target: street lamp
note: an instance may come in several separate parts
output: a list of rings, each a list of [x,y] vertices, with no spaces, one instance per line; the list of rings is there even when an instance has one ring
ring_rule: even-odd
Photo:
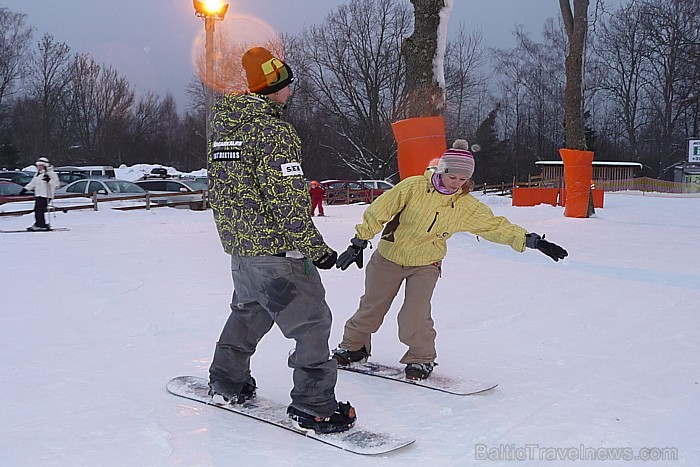
[[[213,104],[213,85],[214,81],[213,70],[213,52],[215,21],[223,21],[229,5],[220,0],[193,0],[196,16],[204,18],[205,24],[205,89],[206,101],[205,105],[206,125],[206,139],[208,145],[211,135],[211,115]]]

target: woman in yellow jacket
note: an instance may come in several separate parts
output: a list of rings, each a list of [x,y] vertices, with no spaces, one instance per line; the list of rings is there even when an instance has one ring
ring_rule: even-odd
[[[493,242],[508,245],[519,253],[528,248],[536,248],[556,261],[567,256],[566,251],[500,216],[495,216],[489,208],[468,193],[473,186],[474,160],[465,140],[458,140],[440,158],[437,170],[429,169],[422,175],[407,178],[375,200],[363,215],[363,223],[356,226],[356,234],[347,250],[339,256],[336,266],[344,270],[354,262],[361,269],[363,265],[363,250],[374,236],[382,230],[381,239],[367,266],[365,281],[365,293],[360,300],[359,308],[345,324],[343,339],[333,355],[340,366],[366,360],[371,351],[371,335],[378,330],[403,281],[406,281],[404,302],[398,314],[399,340],[410,348],[400,360],[406,367],[406,377],[410,379],[425,379],[432,373],[436,358],[434,325],[431,315],[431,300],[434,288],[440,275],[441,262],[447,251],[447,239],[457,232],[466,231]]]

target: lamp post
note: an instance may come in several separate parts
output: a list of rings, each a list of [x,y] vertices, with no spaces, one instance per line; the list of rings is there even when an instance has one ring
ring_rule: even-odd
[[[206,140],[208,145],[211,134],[211,115],[213,104],[213,94],[214,68],[213,55],[214,37],[215,21],[223,21],[229,5],[220,0],[193,0],[196,16],[204,18],[205,24],[205,78],[204,76],[205,90]]]

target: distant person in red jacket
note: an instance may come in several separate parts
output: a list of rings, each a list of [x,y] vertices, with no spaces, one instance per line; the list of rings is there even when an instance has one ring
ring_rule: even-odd
[[[324,196],[326,191],[321,187],[317,181],[311,181],[310,184],[310,192],[312,204],[311,211],[311,216],[314,216],[315,211],[318,206],[319,216],[324,216],[323,203]]]

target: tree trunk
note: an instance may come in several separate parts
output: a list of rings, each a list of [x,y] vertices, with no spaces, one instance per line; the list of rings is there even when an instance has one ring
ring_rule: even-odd
[[[585,125],[583,98],[583,88],[584,60],[588,23],[588,12],[589,0],[573,0],[574,9],[572,13],[570,0],[559,0],[560,6],[569,43],[569,48],[566,60],[566,83],[564,100],[565,114],[565,147],[573,149],[586,150]]]
[[[436,77],[435,60],[438,50],[438,43],[440,20],[440,12],[446,7],[446,0],[410,0],[414,7],[414,33],[404,41],[402,52],[406,66],[406,74],[405,95],[397,113],[399,118],[442,116],[445,110],[444,91]]]

